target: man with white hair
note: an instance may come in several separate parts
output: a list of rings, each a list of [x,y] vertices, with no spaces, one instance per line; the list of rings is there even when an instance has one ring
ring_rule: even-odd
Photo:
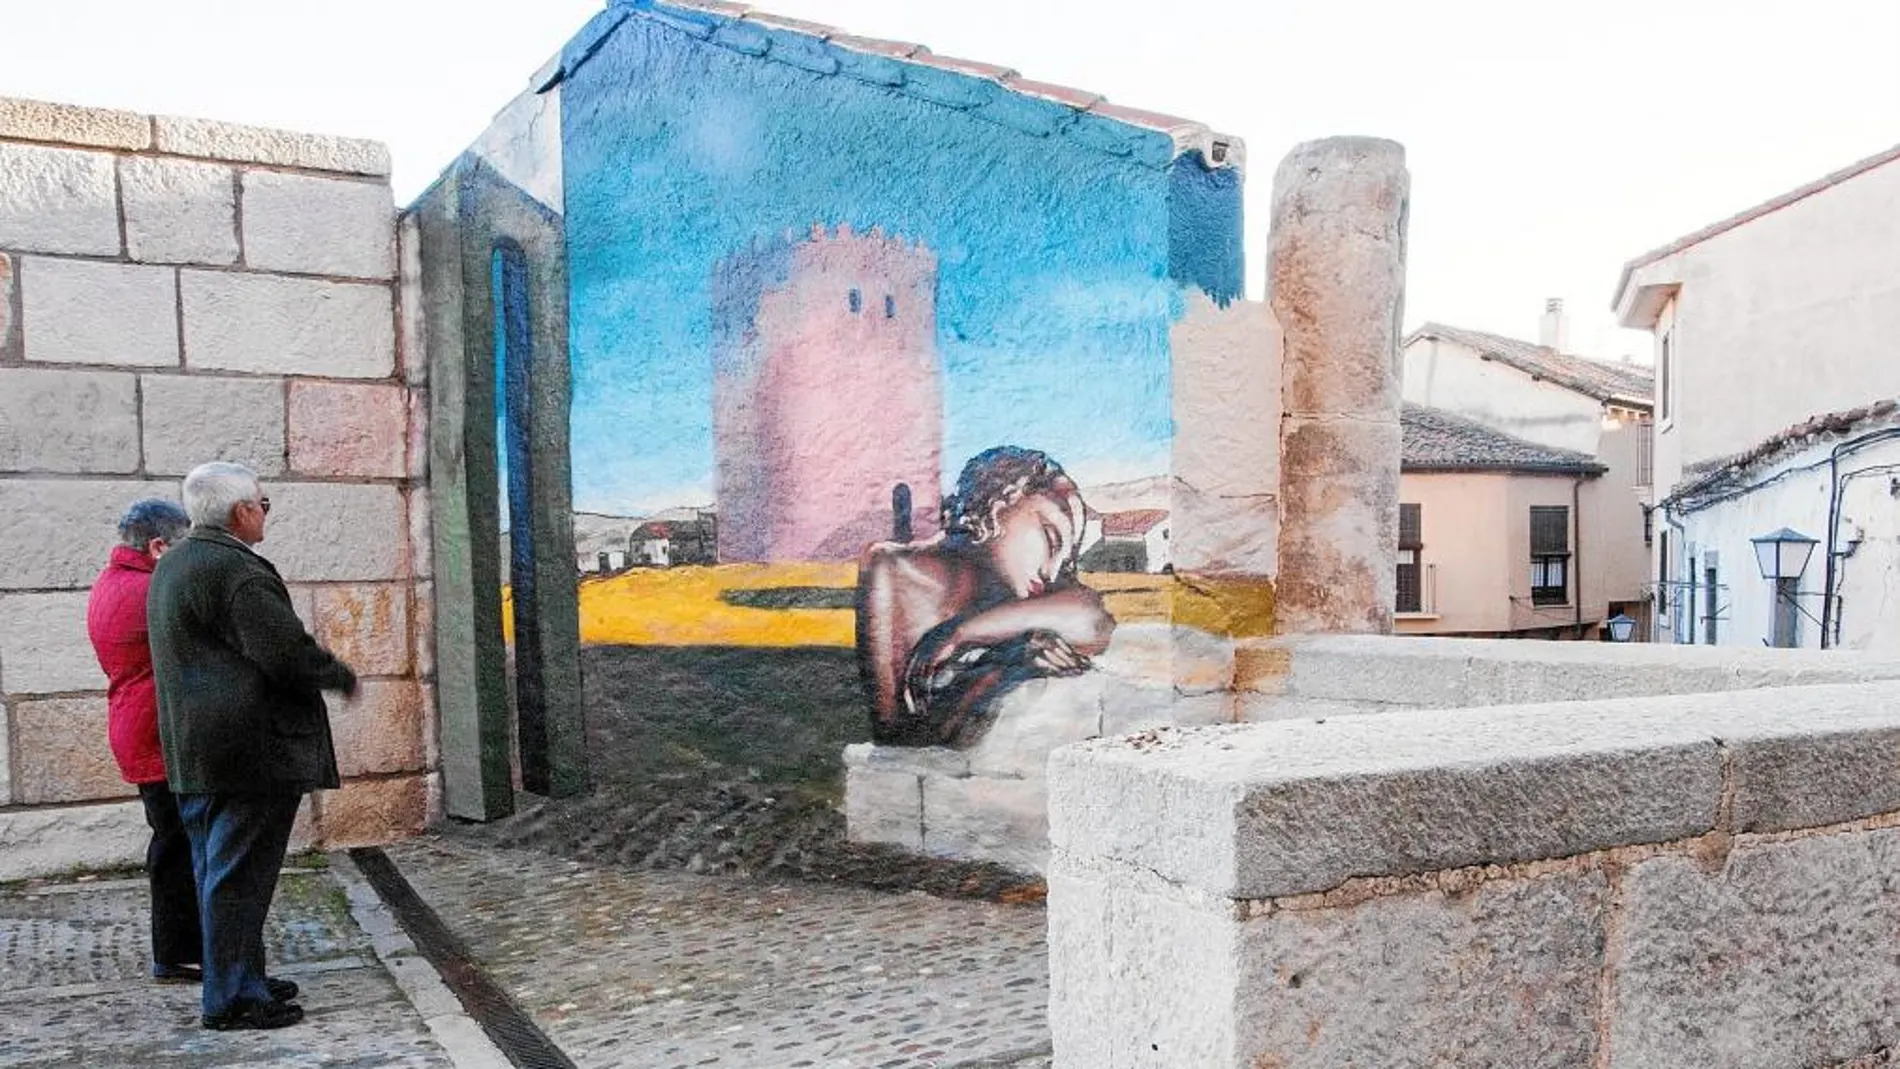
[[[307,633],[275,568],[251,548],[262,541],[271,504],[251,469],[222,462],[200,465],[184,479],[184,503],[193,527],[158,562],[149,591],[148,618],[165,766],[191,846],[204,933],[202,1025],[215,1030],[280,1028],[302,1020],[294,988],[265,974],[263,929],[302,795],[340,785],[334,747],[321,689],[354,693],[356,675]]]

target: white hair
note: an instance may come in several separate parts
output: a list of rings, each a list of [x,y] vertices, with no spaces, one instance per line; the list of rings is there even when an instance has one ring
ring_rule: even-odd
[[[226,462],[209,462],[195,468],[184,478],[183,497],[186,510],[193,524],[224,527],[228,524],[231,512],[237,505],[257,499],[262,492],[256,473],[244,465]]]

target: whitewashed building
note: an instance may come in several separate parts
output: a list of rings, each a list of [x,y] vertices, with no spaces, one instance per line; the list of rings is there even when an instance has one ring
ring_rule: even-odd
[[[1566,352],[1567,329],[1561,300],[1548,302],[1538,343],[1429,322],[1408,336],[1403,343],[1403,391],[1406,404],[1461,418],[1498,434],[1491,451],[1507,459],[1521,456],[1525,445],[1541,447],[1547,454],[1577,457],[1601,474],[1592,475],[1587,538],[1578,538],[1578,550],[1589,544],[1587,568],[1577,564],[1588,582],[1577,590],[1577,620],[1596,624],[1622,614],[1634,621],[1637,638],[1649,632],[1649,530],[1652,370],[1647,366],[1594,359]],[[1496,567],[1512,571],[1495,577],[1493,588],[1514,590],[1532,585],[1529,560],[1499,556]],[[1459,627],[1457,633],[1500,633],[1536,630],[1539,622],[1521,614],[1504,626]],[[1456,513],[1440,512],[1434,525],[1445,525]],[[1467,435],[1466,450],[1485,450],[1473,444],[1482,436]],[[1490,477],[1471,486],[1502,484]],[[1447,482],[1441,470],[1432,483]],[[1588,636],[1593,628],[1571,627]],[[1407,426],[1408,436],[1423,432]]]
[[[1613,304],[1621,325],[1653,332],[1657,377],[1654,465],[1659,498],[1652,571],[1664,640],[1697,644],[1823,646],[1892,650],[1900,640],[1900,322],[1900,145],[1630,261],[1619,280]],[[1782,567],[1761,565],[1779,546]]]

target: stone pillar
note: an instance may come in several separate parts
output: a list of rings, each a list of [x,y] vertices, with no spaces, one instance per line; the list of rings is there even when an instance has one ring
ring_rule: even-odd
[[[1354,137],[1311,141],[1295,147],[1281,164],[1273,181],[1267,299],[1284,333],[1277,628],[1283,633],[1391,631],[1394,605],[1400,448],[1400,341],[1409,181],[1401,145],[1387,140]]]

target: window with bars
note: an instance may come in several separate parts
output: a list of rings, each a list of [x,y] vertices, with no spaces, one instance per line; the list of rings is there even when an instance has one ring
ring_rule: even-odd
[[[1568,506],[1531,506],[1530,512],[1531,578],[1532,604],[1538,606],[1567,604],[1569,600],[1568,581],[1568,563],[1571,556],[1569,510]]]
[[[1396,612],[1417,613],[1423,611],[1422,566],[1421,562],[1422,540],[1422,507],[1418,504],[1400,504]]]

